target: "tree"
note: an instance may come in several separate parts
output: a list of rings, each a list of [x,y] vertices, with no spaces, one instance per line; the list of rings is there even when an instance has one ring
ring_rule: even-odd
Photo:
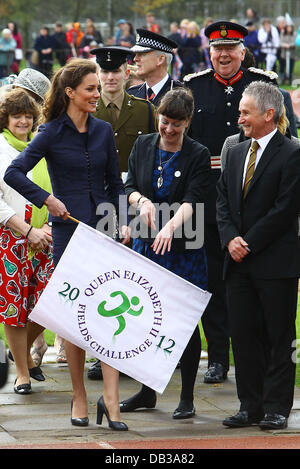
[[[130,8],[134,11],[141,15],[145,15],[145,13],[159,9],[163,8],[172,3],[174,1],[172,0],[134,0],[133,6]]]
[[[7,20],[13,10],[13,0],[1,0],[0,5],[0,18]]]

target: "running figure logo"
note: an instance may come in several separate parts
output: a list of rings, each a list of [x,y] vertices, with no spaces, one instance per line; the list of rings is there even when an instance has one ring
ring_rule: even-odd
[[[114,332],[113,338],[122,333],[126,327],[126,323],[125,319],[123,315],[127,313],[133,316],[140,316],[143,310],[143,306],[141,306],[139,310],[135,310],[130,307],[134,306],[138,306],[141,300],[137,296],[133,296],[130,301],[125,293],[121,291],[115,291],[110,294],[111,299],[112,298],[119,296],[123,299],[122,304],[116,308],[109,310],[104,309],[107,301],[101,302],[98,307],[98,312],[101,316],[106,317],[114,317],[117,319],[119,326],[115,333]]]

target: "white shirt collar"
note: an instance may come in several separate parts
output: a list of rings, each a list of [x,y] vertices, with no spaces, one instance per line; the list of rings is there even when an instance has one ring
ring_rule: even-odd
[[[259,139],[256,140],[258,143],[262,152],[264,151],[269,142],[275,134],[277,132],[277,128],[276,127],[273,131]],[[251,143],[252,144],[255,139],[253,137]]]
[[[160,91],[168,80],[169,76],[168,73],[163,79],[151,87],[151,88],[155,95],[156,96]],[[149,87],[149,86],[146,82],[146,86],[147,92]]]
[[[258,145],[259,143],[259,149],[258,147],[255,163],[255,168],[256,168],[265,149],[268,144],[277,131],[278,129],[276,128],[271,132],[263,137],[259,139],[256,139],[252,138],[251,140],[251,144],[252,146],[253,141],[257,141]],[[249,160],[251,147],[250,145],[245,161],[243,176],[243,184],[244,186],[245,177],[248,164]]]

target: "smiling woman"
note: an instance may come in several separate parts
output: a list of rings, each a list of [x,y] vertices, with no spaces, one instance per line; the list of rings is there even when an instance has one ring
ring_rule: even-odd
[[[204,202],[210,183],[210,160],[207,148],[187,136],[186,132],[193,114],[194,102],[191,91],[178,87],[164,95],[157,110],[159,118],[158,133],[140,136],[136,141],[129,158],[128,175],[125,188],[130,204],[139,210],[141,225],[146,228],[133,241],[133,249],[144,256],[199,287],[205,289],[207,280],[206,261],[204,248],[188,247],[186,233],[179,237],[178,230],[186,226],[189,219],[196,226],[196,212],[200,210],[199,203]],[[200,359],[201,343],[198,326],[194,332],[180,360],[181,364],[182,386],[179,404],[173,415],[173,419],[183,419],[193,417],[195,410],[193,400],[194,385]],[[131,411],[141,407],[154,408],[156,401],[155,391],[143,386],[140,392],[121,403],[121,412]],[[159,204],[173,206],[178,202],[178,210],[168,216],[159,214]]]
[[[45,379],[40,369],[34,366],[30,352],[30,348],[33,342],[42,331],[42,327],[27,320],[32,309],[47,283],[53,270],[51,246],[51,237],[50,228],[46,225],[48,214],[47,210],[40,210],[28,204],[26,200],[4,182],[3,177],[6,168],[31,141],[40,110],[34,99],[24,89],[14,89],[7,92],[0,108],[0,232],[1,242],[0,251],[2,280],[0,287],[0,323],[4,324],[5,335],[16,366],[16,378],[14,386],[14,391],[19,394],[27,394],[31,393],[30,377],[41,381]],[[49,177],[42,160],[40,165],[35,168],[30,175],[37,184],[46,184],[48,188]],[[42,277],[36,272],[37,266],[45,273]]]
[[[112,129],[111,125],[93,117],[99,95],[99,83],[96,64],[88,59],[72,59],[55,74],[43,108],[44,124],[39,127],[39,131],[32,143],[25,151],[21,153],[18,159],[6,172],[6,182],[38,206],[47,205],[52,223],[54,264],[56,266],[76,227],[75,223],[68,218],[70,213],[76,218],[94,228],[101,217],[96,209],[103,203],[113,202],[118,213],[119,210],[119,195],[124,194]],[[67,341],[65,345],[69,368],[74,390],[71,421],[73,425],[82,426],[88,425],[88,408],[83,376],[85,357],[85,352]],[[114,430],[128,430],[127,426],[120,420],[118,393],[118,371],[103,363],[102,366],[104,385],[103,399],[99,399],[98,407],[100,424],[100,414],[104,412]],[[34,184],[26,177],[27,172],[44,156],[47,161],[53,189],[53,195]],[[123,242],[129,240],[125,235]],[[125,226],[123,232],[127,231]]]

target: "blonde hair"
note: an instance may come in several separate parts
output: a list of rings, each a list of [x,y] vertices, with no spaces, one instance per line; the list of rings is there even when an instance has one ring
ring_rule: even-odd
[[[283,105],[283,110],[278,122],[278,124],[277,126],[279,131],[284,135],[286,134],[286,131],[290,124],[290,123],[286,115],[285,105],[284,107]]]

